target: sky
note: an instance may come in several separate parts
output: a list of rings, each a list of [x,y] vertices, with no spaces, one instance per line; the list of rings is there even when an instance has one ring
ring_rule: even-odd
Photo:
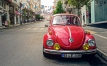
[[[41,5],[49,6],[53,6],[53,4],[54,0],[41,0]]]

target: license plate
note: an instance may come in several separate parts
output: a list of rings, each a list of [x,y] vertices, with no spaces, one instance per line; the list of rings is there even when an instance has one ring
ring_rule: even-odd
[[[81,58],[82,54],[61,54],[61,57],[66,58]]]

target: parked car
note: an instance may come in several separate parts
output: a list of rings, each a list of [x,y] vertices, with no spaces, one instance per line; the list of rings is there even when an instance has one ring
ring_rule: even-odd
[[[81,25],[81,21],[80,21],[79,17],[73,14],[55,14],[57,15],[53,15],[50,20],[50,22],[48,27],[48,31],[45,35],[44,33],[43,42],[43,54],[46,58],[47,57],[51,55],[53,56],[54,55],[58,55],[62,57],[63,58],[80,58],[85,55],[87,56],[88,54],[88,58],[90,55],[90,57],[94,57],[96,53],[97,49],[96,51],[96,44],[94,36],[88,32],[83,29]]]

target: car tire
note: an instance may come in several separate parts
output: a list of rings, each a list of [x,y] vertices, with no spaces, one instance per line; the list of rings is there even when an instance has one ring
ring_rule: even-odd
[[[48,58],[49,56],[50,55],[44,52],[43,53],[44,57]]]
[[[49,54],[48,54],[44,52],[44,47],[43,49],[43,56],[47,58],[50,57]]]

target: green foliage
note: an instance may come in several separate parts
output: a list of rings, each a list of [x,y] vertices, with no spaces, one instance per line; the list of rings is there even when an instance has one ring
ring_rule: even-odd
[[[60,2],[59,0],[56,7],[56,11],[55,9],[54,14],[60,13],[64,13],[65,12],[62,6],[61,0]]]
[[[28,10],[30,11],[28,12],[30,17],[33,17],[33,11],[32,10]]]
[[[40,14],[36,14],[36,19],[39,20],[40,18]]]
[[[43,16],[39,15],[41,14],[37,14],[35,15],[37,20],[44,19]]]
[[[27,10],[26,12],[26,8],[25,8],[21,11],[23,11],[23,16],[26,16]]]
[[[79,10],[82,6],[87,5],[90,0],[66,0],[69,2],[67,3],[73,6],[77,6],[76,7],[78,10],[78,17],[80,14]]]
[[[44,19],[42,15],[40,18],[43,19]]]
[[[23,15],[25,18],[26,15],[30,17],[32,17],[34,13],[33,12],[33,11],[25,8],[21,11],[23,11]]]
[[[87,5],[87,3],[91,0],[68,0],[68,4],[75,6],[78,8],[83,7],[81,6]]]

